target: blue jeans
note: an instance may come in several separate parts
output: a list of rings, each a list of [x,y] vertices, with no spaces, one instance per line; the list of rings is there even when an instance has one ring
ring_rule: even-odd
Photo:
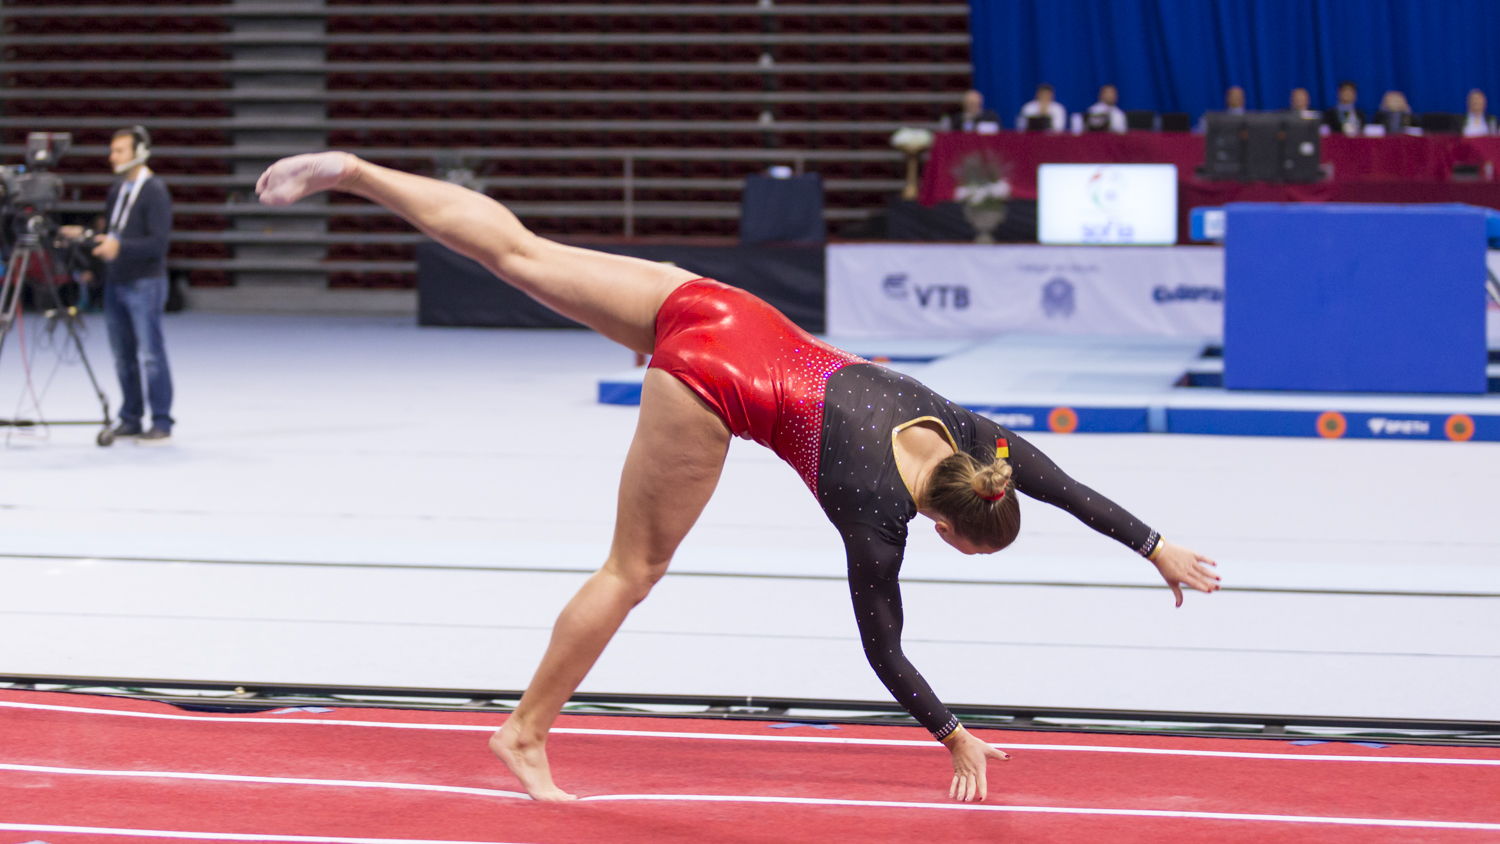
[[[162,318],[168,291],[168,278],[160,277],[123,282],[108,282],[104,290],[104,315],[123,398],[118,417],[122,423],[139,425],[145,411],[145,399],[149,399],[153,427],[170,432],[173,422],[170,413],[173,391],[162,331]],[[142,369],[145,377],[145,397],[142,391]]]

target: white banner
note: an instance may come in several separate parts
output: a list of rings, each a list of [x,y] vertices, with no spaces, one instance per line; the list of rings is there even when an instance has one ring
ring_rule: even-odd
[[[827,247],[827,332],[838,337],[984,337],[1006,332],[1221,337],[1223,330],[1224,263],[1222,247],[1071,247],[1026,245],[919,244],[840,244]]]

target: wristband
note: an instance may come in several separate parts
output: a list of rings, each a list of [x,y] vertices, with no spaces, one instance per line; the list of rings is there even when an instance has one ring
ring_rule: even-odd
[[[1165,544],[1165,538],[1158,534],[1155,538],[1155,543],[1151,550],[1145,555],[1148,560],[1155,562],[1155,558],[1160,554]]]

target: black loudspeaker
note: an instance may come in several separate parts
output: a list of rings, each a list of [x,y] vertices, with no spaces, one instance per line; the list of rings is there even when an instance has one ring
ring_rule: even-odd
[[[1243,180],[1245,161],[1245,120],[1243,115],[1230,115],[1220,112],[1212,112],[1206,115],[1207,134],[1205,144],[1205,155],[1204,174],[1210,181]]]
[[[1276,113],[1245,114],[1245,161],[1244,180],[1249,181],[1280,181],[1282,177],[1282,161],[1283,115]]]
[[[1286,116],[1284,120],[1281,135],[1280,153],[1281,163],[1281,179],[1287,182],[1315,182],[1321,180],[1321,119]]]
[[[1207,117],[1206,159],[1201,175],[1211,180],[1229,180],[1283,182],[1315,182],[1321,178],[1321,144],[1320,121],[1276,112],[1236,115],[1210,113]]]

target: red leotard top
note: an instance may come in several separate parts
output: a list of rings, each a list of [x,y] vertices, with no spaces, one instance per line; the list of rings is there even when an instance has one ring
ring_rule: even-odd
[[[825,389],[828,376],[844,366],[865,361],[813,337],[764,301],[740,289],[707,279],[697,279],[681,285],[665,300],[656,317],[656,346],[649,366],[672,374],[690,387],[722,418],[734,435],[764,444],[789,463],[816,495]]]

